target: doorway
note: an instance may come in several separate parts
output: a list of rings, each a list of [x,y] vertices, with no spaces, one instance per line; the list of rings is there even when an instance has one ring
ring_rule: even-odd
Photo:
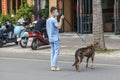
[[[115,29],[115,33],[116,35],[120,35],[120,0],[114,0],[114,24],[115,28],[113,29]]]
[[[102,0],[102,4],[103,18],[103,26],[104,32],[114,32],[114,0],[109,1],[111,0]]]
[[[57,7],[60,13],[61,11],[65,16],[66,19],[70,22],[72,26],[71,26],[65,21],[64,20],[64,25],[62,30],[64,30],[66,32],[78,32],[83,34],[84,33],[91,33],[92,31],[92,0],[57,0]]]
[[[93,20],[92,15],[92,0],[77,0],[77,32],[82,33],[80,34],[85,34],[92,33],[92,24]]]

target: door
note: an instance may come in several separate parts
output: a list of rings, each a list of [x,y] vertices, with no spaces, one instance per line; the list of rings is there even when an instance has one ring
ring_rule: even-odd
[[[92,33],[92,20],[93,22],[92,17],[92,0],[77,0],[77,32],[81,33],[82,34],[88,33]]]
[[[116,35],[120,34],[120,0],[115,0],[114,4],[115,2],[114,7],[114,20],[115,32]]]

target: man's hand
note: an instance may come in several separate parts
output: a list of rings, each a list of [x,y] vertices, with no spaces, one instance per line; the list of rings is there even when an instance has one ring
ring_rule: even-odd
[[[59,18],[63,20],[64,19],[64,15],[63,15]]]
[[[64,18],[64,16],[63,14],[60,18],[60,20],[58,24],[58,29],[61,29],[62,25],[62,22]]]

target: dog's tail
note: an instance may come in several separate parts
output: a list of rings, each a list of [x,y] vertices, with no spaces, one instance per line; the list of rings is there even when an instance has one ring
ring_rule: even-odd
[[[75,62],[74,64],[71,66],[75,66]]]

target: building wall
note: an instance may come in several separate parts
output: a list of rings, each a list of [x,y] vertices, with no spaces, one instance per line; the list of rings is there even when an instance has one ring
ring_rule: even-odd
[[[71,23],[72,23],[72,8],[71,3],[72,5],[72,0],[64,0],[64,6],[65,4],[64,10],[64,14],[67,20]],[[64,31],[66,32],[70,32],[71,31],[71,27],[65,20],[64,23]],[[52,8],[50,7],[55,6],[56,8],[57,4],[57,0],[49,0],[49,8]],[[61,7],[61,6],[62,5],[58,6]],[[66,4],[67,4],[67,5],[66,6]]]
[[[70,32],[76,29],[72,29],[75,28],[74,25],[76,25],[76,24],[73,24],[74,20],[73,20],[73,16],[75,18],[75,15],[73,15],[74,12],[73,12],[74,10],[73,10],[73,4],[72,4],[73,2],[72,2],[73,0],[64,0],[64,14],[68,21],[72,24],[72,27],[66,21],[64,21],[64,30],[65,32]],[[113,10],[112,8],[114,7],[112,7],[114,3],[114,0],[112,0],[112,2],[110,2],[109,0],[103,0],[103,2],[102,3],[105,3],[103,5],[105,5],[105,6],[103,6],[103,8],[105,7],[106,8],[108,7],[108,8],[111,8]],[[113,31],[113,25],[110,24],[108,23],[105,26],[108,26],[104,28],[105,29],[105,31],[110,31],[110,32]],[[49,8],[51,8],[51,6],[57,6],[57,0],[49,0]],[[112,12],[112,17],[114,13],[114,11]],[[107,11],[108,13],[111,13]],[[103,16],[104,16],[104,13],[103,13]],[[114,21],[112,21],[112,24]],[[108,19],[108,18],[105,18]],[[60,1],[60,0],[59,0]],[[76,4],[77,5],[77,4]],[[105,6],[106,6],[106,7]],[[106,11],[106,10],[105,11]],[[111,27],[110,27],[111,26]]]
[[[2,13],[6,15],[6,14],[10,13],[11,15],[14,11],[15,14],[16,12],[19,8],[21,4],[22,5],[23,4],[23,0],[0,0],[1,1],[1,5]],[[27,0],[27,2],[29,6],[34,5],[34,0]]]
[[[56,5],[57,1],[56,3],[57,0],[49,0],[49,7],[56,6],[57,4]]]
[[[40,9],[44,9],[45,8],[46,0],[39,0]],[[30,6],[34,5],[34,0],[27,0],[28,5]]]
[[[28,5],[30,6],[34,5],[34,0],[27,0]]]
[[[21,5],[23,4],[23,0],[0,0],[0,4],[1,2],[0,6],[1,8],[0,9],[2,9],[2,12],[0,13],[6,14],[4,15],[16,13],[18,9],[20,6]]]
[[[55,6],[55,8],[57,4],[57,0],[49,0],[49,9],[53,6]],[[50,11],[49,14],[50,16]]]

